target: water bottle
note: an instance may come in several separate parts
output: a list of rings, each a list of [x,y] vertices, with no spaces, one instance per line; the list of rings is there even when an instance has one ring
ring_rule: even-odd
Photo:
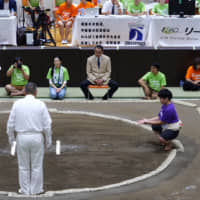
[[[184,81],[182,79],[179,84],[180,87],[182,88],[184,84]]]
[[[84,16],[85,10],[83,7],[81,10],[81,16]]]
[[[100,1],[101,0],[97,0],[97,5],[99,8]]]
[[[81,9],[79,7],[78,12],[78,16],[82,15],[81,14]]]

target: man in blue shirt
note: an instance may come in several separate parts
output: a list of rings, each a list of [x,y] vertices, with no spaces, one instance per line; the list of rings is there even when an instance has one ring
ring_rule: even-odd
[[[17,5],[15,0],[0,0],[0,7],[1,11],[2,9],[6,10],[10,10],[10,12],[14,12],[14,15],[16,15],[17,9]]]

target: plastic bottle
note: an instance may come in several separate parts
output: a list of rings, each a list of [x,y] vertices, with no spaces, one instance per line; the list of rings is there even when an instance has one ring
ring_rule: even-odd
[[[182,79],[179,84],[180,87],[182,88],[184,84],[184,81]]]
[[[84,16],[85,12],[85,9],[83,7],[81,10],[81,16]]]

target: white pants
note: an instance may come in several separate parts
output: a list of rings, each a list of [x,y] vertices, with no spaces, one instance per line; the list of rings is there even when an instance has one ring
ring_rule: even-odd
[[[25,134],[19,133],[21,134],[17,134],[17,155],[18,159],[19,175],[19,183],[21,192],[27,195],[39,194],[39,193],[43,192],[43,169],[44,147],[44,139],[42,134],[38,133],[33,134],[35,133],[30,134],[28,133],[23,133]]]

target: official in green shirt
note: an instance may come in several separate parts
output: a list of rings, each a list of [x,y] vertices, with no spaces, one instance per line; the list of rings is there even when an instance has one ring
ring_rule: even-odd
[[[10,67],[7,72],[7,77],[11,77],[11,84],[7,84],[5,87],[6,91],[7,91],[8,95],[13,96],[20,96],[24,95],[25,90],[25,86],[28,82],[30,74],[30,72],[28,66],[24,65],[21,57],[16,57],[14,61],[14,64],[10,66]]]
[[[129,15],[133,16],[137,16],[144,15],[145,13],[145,5],[142,1],[141,3],[141,0],[131,0],[129,1],[128,2],[128,8],[127,10]]]
[[[124,9],[128,9],[129,2],[132,2],[134,0],[119,0],[122,4]]]
[[[65,0],[55,0],[55,4],[57,8],[58,7],[63,3],[65,3]]]
[[[49,89],[50,93],[50,97],[53,99],[60,99],[60,100],[65,98],[67,82],[69,79],[69,74],[67,68],[63,67],[62,65],[62,61],[60,57],[55,57],[54,60],[54,66],[49,69],[47,76],[47,78],[49,81],[50,88]]]
[[[32,9],[40,6],[43,5],[43,0],[27,0],[27,4],[31,9],[32,7]]]
[[[160,69],[160,65],[157,63],[155,63],[151,65],[150,72],[146,73],[142,78],[140,78],[138,82],[141,87],[143,88],[145,96],[145,99],[156,99],[158,96],[158,92],[166,86],[166,80],[165,75],[161,72],[158,70]]]
[[[152,14],[159,15],[164,15],[162,16],[168,15],[168,4],[164,2],[166,1],[164,0],[160,0],[160,2],[155,5],[152,10]]]

